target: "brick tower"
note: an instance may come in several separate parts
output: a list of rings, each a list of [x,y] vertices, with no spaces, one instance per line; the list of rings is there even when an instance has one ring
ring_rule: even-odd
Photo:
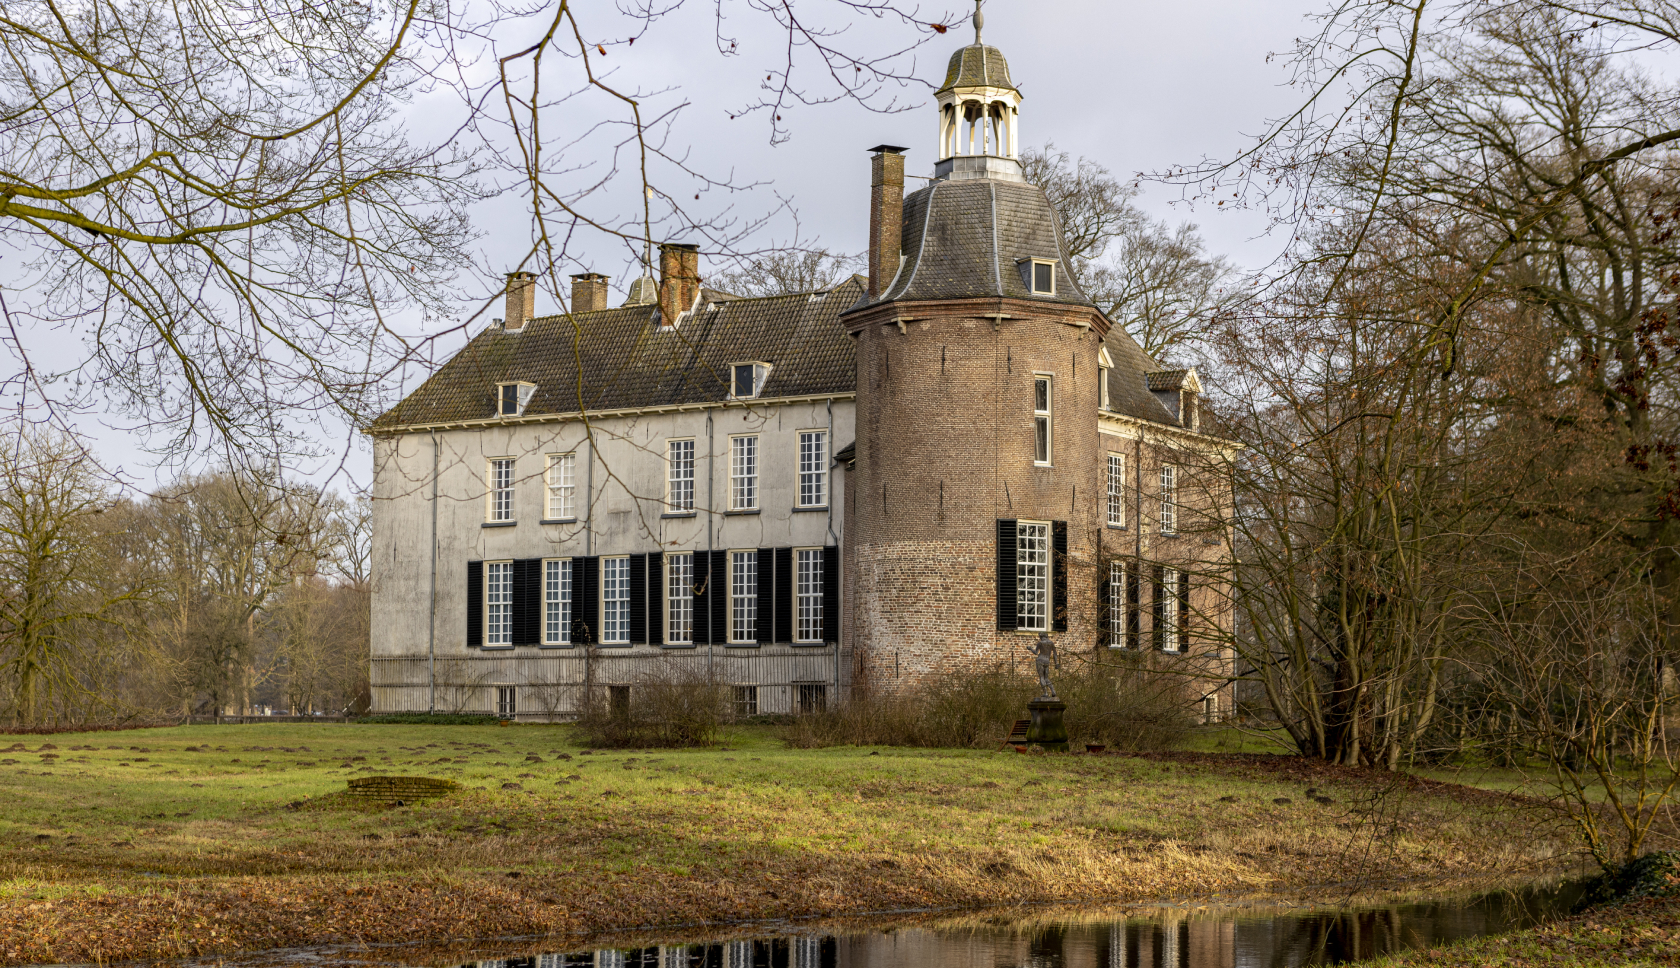
[[[842,318],[857,344],[857,439],[846,490],[845,533],[847,620],[858,688],[892,690],[930,674],[1003,665],[1029,670],[1028,647],[1040,629],[1080,642],[1099,634],[1095,601],[1099,492],[1098,412],[1103,340],[1110,324],[1073,280],[1057,215],[1043,192],[1022,180],[1016,126],[1021,98],[1000,51],[981,43],[978,13],[975,43],[954,53],[937,96],[939,143],[933,182],[904,197],[902,149],[874,148],[869,290]]]

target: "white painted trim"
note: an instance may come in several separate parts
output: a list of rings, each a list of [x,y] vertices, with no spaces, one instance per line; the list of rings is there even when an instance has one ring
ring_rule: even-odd
[[[387,428],[363,428],[361,432],[370,436],[394,436],[402,434],[506,426],[579,422],[589,419],[652,415],[683,412],[702,412],[713,409],[750,408],[761,406],[792,405],[838,401],[855,401],[857,395],[854,390],[840,393],[807,395],[746,400],[726,400],[642,407],[607,409],[536,415],[518,418],[502,418],[498,417],[403,425]]]
[[[1098,415],[1098,433],[1130,439],[1141,439],[1148,443],[1165,442],[1205,452],[1218,452],[1230,457],[1247,448],[1240,442],[1115,413],[1105,412]]]

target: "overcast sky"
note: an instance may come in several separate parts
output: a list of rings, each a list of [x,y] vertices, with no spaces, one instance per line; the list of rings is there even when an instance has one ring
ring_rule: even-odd
[[[1319,0],[1036,0],[991,0],[986,7],[985,42],[1001,49],[1023,94],[1019,132],[1024,146],[1053,140],[1061,149],[1097,160],[1123,177],[1236,152],[1271,118],[1295,105],[1283,59],[1267,55],[1286,52],[1308,26],[1302,17],[1323,7]],[[900,94],[914,110],[884,115],[844,102],[786,112],[791,139],[773,147],[761,116],[729,121],[729,113],[753,99],[766,71],[778,66],[779,37],[741,10],[729,22],[741,40],[741,56],[721,59],[712,42],[712,3],[690,2],[675,21],[649,33],[627,58],[613,60],[645,87],[669,84],[688,102],[674,131],[675,141],[692,147],[691,163],[710,172],[734,172],[734,181],[767,183],[750,195],[734,198],[735,210],[747,214],[772,209],[779,195],[798,208],[802,240],[853,253],[866,247],[869,147],[885,142],[908,146],[907,173],[931,174],[937,120],[931,97],[952,51],[973,41],[966,22],[920,50],[916,74],[931,84]],[[1213,250],[1251,267],[1266,262],[1278,247],[1257,216],[1176,203],[1177,189],[1146,183],[1138,204],[1159,218],[1196,221]],[[80,424],[132,478],[152,479],[148,458],[129,433],[90,418]],[[517,259],[527,232],[499,232],[498,221],[517,214],[518,199],[505,199],[484,210],[484,260],[491,266]],[[610,274],[616,301],[632,273],[621,247],[584,254],[590,268]],[[363,484],[370,464],[366,445],[348,433],[336,435],[350,453],[347,468]],[[784,217],[765,230],[760,246],[788,241],[793,226]]]

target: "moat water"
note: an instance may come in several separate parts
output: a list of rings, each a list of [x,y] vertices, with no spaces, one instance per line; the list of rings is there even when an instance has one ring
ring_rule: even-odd
[[[797,922],[765,926],[760,937],[623,947],[577,943],[561,946],[535,939],[472,945],[474,960],[423,955],[404,947],[332,948],[262,952],[177,963],[182,968],[215,965],[227,968],[419,966],[457,968],[1292,968],[1359,961],[1409,949],[1433,947],[1465,939],[1520,930],[1570,913],[1580,900],[1580,886],[1566,884],[1419,903],[1339,907],[1266,907],[1196,903],[1139,906],[1113,917],[1028,916],[1018,920],[984,914],[936,916],[914,927],[801,932]]]

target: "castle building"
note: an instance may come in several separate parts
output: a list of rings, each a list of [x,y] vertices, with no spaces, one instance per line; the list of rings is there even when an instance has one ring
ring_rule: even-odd
[[[1066,653],[1120,653],[1185,679],[1185,702],[1210,719],[1230,709],[1228,489],[1220,467],[1238,445],[1202,427],[1197,373],[1160,367],[1079,288],[1053,205],[1023,178],[1018,145],[1019,94],[1000,51],[984,44],[957,50],[938,93],[938,146],[932,180],[906,197],[903,147],[872,148],[868,272],[825,290],[749,300],[706,287],[694,245],[661,245],[659,275],[636,280],[624,305],[608,307],[605,277],[572,276],[571,313],[536,317],[532,276],[509,275],[506,314],[368,429],[375,441],[372,690],[375,711],[474,711],[545,720],[574,714],[582,697],[668,676],[702,674],[728,684],[740,714],[806,712],[863,690],[892,690],[931,676],[1007,666],[1027,671],[1031,642],[1047,631]]]

